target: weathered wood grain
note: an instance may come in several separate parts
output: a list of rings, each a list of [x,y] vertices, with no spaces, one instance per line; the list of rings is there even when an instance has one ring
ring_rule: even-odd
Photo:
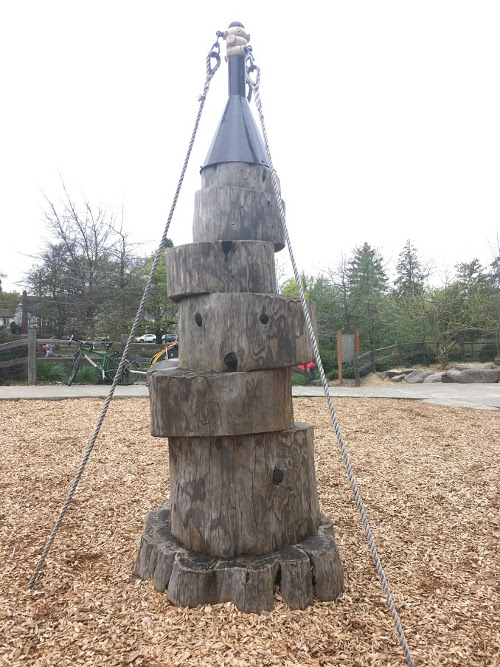
[[[208,242],[184,245],[169,249],[165,256],[167,275],[168,296],[175,301],[185,297],[204,293],[229,292],[277,293],[274,254],[274,247],[272,243],[260,241],[219,241],[212,243]]]
[[[152,367],[148,374],[151,416],[151,432],[153,436],[166,437],[189,437],[235,435],[285,430],[293,427],[293,412],[291,396],[291,378],[289,369],[264,370],[250,373],[230,372],[195,372],[179,368],[167,369],[164,362],[160,362]]]
[[[195,207],[193,221],[193,239],[195,243],[202,242],[211,242],[219,240],[256,240],[273,242],[276,252],[284,248],[285,244],[284,233],[277,203],[274,194],[243,188],[225,187],[204,188],[198,191],[195,196]]]
[[[169,438],[171,490],[171,512],[172,532],[188,549],[213,556],[228,557],[244,554],[261,555],[301,541],[317,532],[320,521],[320,515],[314,468],[314,433],[312,425],[297,422],[291,430],[235,437],[195,438]]]
[[[227,186],[255,190],[274,195],[274,189],[270,171],[268,167],[260,165],[238,162],[233,162],[229,163],[220,163],[206,167],[201,172],[201,182],[202,188]]]
[[[307,555],[300,548],[294,547],[290,547],[282,550],[280,560],[280,568],[281,572],[280,589],[284,602],[290,607],[294,609],[304,609],[311,605],[313,601],[313,586],[311,572],[311,564]]]
[[[219,371],[230,370],[247,371],[285,367],[310,362],[314,356],[300,300],[296,297],[261,294],[229,294],[219,293],[195,296],[179,302],[179,337],[182,342],[179,351],[179,364],[182,368]],[[309,302],[309,311],[314,329],[316,329],[316,310],[314,302]]]
[[[167,500],[160,508],[149,513],[135,564],[134,575],[144,579],[151,579],[155,588],[160,591],[168,591],[169,600],[174,604],[191,607],[232,601],[239,610],[251,613],[259,613],[272,610],[274,606],[274,587],[278,584],[285,602],[295,609],[302,609],[313,603],[313,585],[324,596],[328,596],[328,590],[333,597],[321,597],[332,601],[342,592],[343,584],[341,564],[333,573],[335,578],[334,584],[322,580],[332,574],[332,568],[314,567],[302,546],[305,542],[260,556],[249,556],[229,558],[215,558],[186,549],[171,533],[169,504]],[[321,536],[321,546],[309,547],[317,560],[320,550],[325,561],[329,543]],[[320,528],[315,539],[328,519],[322,514]],[[323,536],[329,531],[323,529]]]
[[[310,559],[312,565],[314,589],[315,594],[318,599],[324,601],[336,599],[343,591],[343,570],[339,554],[336,545],[334,537],[325,530],[320,530],[317,535],[309,538],[301,543],[300,547],[307,555]]]

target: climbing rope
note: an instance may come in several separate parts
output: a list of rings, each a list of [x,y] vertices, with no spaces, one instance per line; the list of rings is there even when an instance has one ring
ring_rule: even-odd
[[[217,39],[212,46],[206,58],[206,78],[202,94],[198,97],[199,107],[193,131],[165,227],[144,291],[136,316],[123,352],[122,357],[92,436],[70,490],[51,533],[47,541],[41,556],[29,581],[27,588],[32,589],[36,581],[79,483],[98,436],[126,360],[129,349],[142,316],[145,304],[148,297],[155,273],[168,239],[168,233],[188,164],[204,106],[211,81],[220,64],[220,48],[219,39],[223,36],[223,32],[217,31]]]
[[[305,318],[317,365],[332,421],[336,434],[342,458],[360,515],[369,546],[381,584],[393,619],[400,643],[403,649],[407,664],[411,667],[415,667],[410,651],[378,553],[372,534],[364,506],[358,488],[351,465],[350,460],[338,422],[319,351],[317,342],[303,290],[289,235],[277,176],[273,166],[266,130],[260,92],[260,68],[255,65],[252,49],[248,45],[246,58],[247,68],[246,78],[251,93],[254,93],[255,101],[258,112],[269,163],[274,190],[277,201],[284,233]],[[254,72],[256,77],[251,78]]]

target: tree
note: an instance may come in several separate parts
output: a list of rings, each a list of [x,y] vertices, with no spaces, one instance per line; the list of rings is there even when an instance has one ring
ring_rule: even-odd
[[[397,276],[394,282],[396,297],[413,299],[423,294],[424,288],[424,281],[427,276],[422,269],[421,264],[418,258],[416,248],[412,245],[410,240],[407,240],[402,252],[401,252],[396,266]]]
[[[493,332],[498,325],[492,301],[493,294],[491,277],[487,275],[477,259],[462,263],[456,265],[456,272],[453,278],[446,281],[443,287],[430,290],[426,296],[426,311],[436,345],[436,355],[439,361],[446,363],[451,350],[461,338],[472,340],[482,337],[485,332]]]
[[[385,295],[388,279],[383,264],[383,259],[378,251],[365,242],[362,246],[356,247],[347,267],[347,282],[352,325],[355,329],[359,330],[363,340],[370,344],[377,344],[381,338],[381,325],[384,319],[384,311],[386,303]]]
[[[67,333],[76,333],[82,337],[95,338],[96,333],[102,333],[104,326],[109,326],[114,336],[124,332],[131,317],[131,311],[142,293],[140,280],[134,277],[141,262],[133,254],[123,231],[115,227],[113,214],[101,206],[93,207],[86,199],[78,206],[74,203],[63,184],[63,200],[57,205],[47,199],[47,209],[44,216],[49,234],[44,247],[35,257],[36,262],[27,275],[27,283],[33,296],[38,301],[39,333],[53,332],[57,336]]]
[[[158,330],[165,331],[171,330],[177,323],[177,306],[172,300],[168,298],[168,292],[166,274],[166,266],[163,258],[158,264],[157,268],[153,277],[150,291],[145,306],[143,315],[147,327],[154,330],[153,332]],[[147,258],[141,270],[143,277],[144,285],[151,271],[156,252]],[[172,240],[167,239],[166,252],[173,246]]]
[[[0,291],[0,308],[15,311],[21,295],[17,292],[6,292]]]

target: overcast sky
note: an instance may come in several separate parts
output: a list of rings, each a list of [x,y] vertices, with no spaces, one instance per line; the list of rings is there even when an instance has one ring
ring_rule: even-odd
[[[261,93],[273,161],[279,176],[293,248],[300,269],[312,274],[336,263],[339,255],[366,241],[394,263],[409,238],[424,259],[432,259],[439,268],[478,257],[483,264],[491,262],[500,221],[500,1],[418,0],[283,3],[261,2],[189,2],[102,0],[27,1],[3,2],[0,11],[1,106],[0,111],[0,270],[5,290],[21,289],[22,277],[46,233],[43,223],[44,195],[55,202],[61,198],[61,175],[76,202],[85,196],[92,205],[105,204],[120,217],[123,201],[125,229],[151,253],[159,243],[188,145],[205,76],[205,58],[218,30],[224,30],[232,20],[242,21],[250,34],[256,62],[261,68]],[[214,78],[178,206],[169,234],[175,245],[191,242],[194,193],[200,186],[199,172],[227,98],[227,67],[224,62]]]

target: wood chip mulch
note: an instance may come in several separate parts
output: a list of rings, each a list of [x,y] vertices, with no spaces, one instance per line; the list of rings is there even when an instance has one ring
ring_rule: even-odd
[[[0,524],[2,562],[0,568],[0,664],[49,666],[64,665],[200,666],[401,665],[406,664],[376,574],[336,443],[324,398],[294,399],[295,419],[315,424],[318,487],[322,510],[333,519],[346,579],[346,591],[336,603],[317,603],[303,612],[290,610],[276,593],[276,608],[271,614],[249,615],[239,612],[231,603],[191,609],[173,607],[165,596],[131,574],[146,514],[169,496],[167,441],[150,437],[148,399],[114,400],[84,475],[33,592],[25,588],[70,487],[103,405],[97,400],[0,402],[1,489]],[[430,405],[411,401],[343,398],[334,403],[380,555],[416,665],[500,665],[498,571],[500,413]]]

